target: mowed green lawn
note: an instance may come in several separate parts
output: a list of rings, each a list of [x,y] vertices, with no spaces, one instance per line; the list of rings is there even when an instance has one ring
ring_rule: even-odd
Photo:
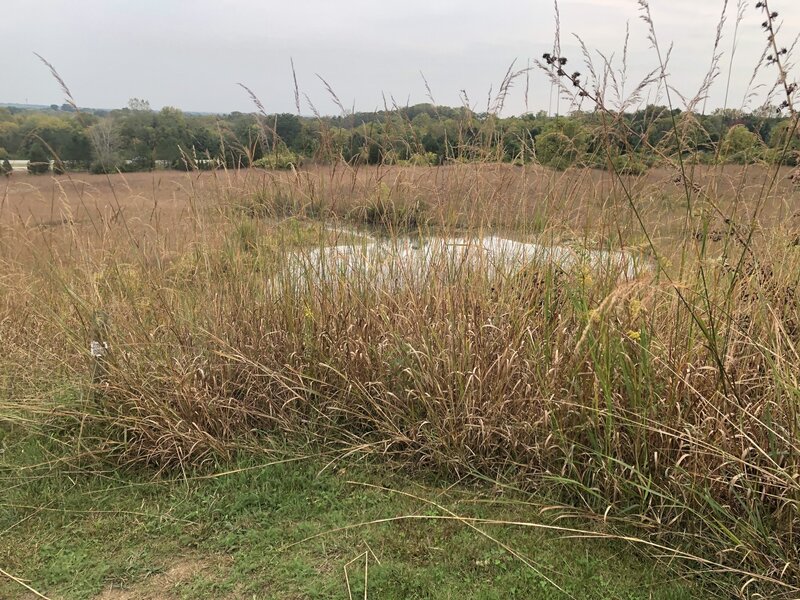
[[[696,586],[676,579],[663,566],[622,541],[578,538],[566,532],[519,525],[484,523],[480,519],[598,529],[584,521],[554,519],[555,513],[513,498],[514,494],[482,483],[450,485],[430,480],[422,482],[392,472],[379,462],[336,460],[323,456],[282,459],[248,457],[214,471],[165,475],[120,473],[65,449],[52,439],[0,427],[0,570],[0,599],[38,598],[24,584],[51,599],[271,598],[397,598],[651,599],[674,600],[709,596]]]

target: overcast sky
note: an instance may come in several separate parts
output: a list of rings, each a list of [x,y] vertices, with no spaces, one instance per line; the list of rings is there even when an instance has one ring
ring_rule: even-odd
[[[58,69],[80,106],[115,108],[125,106],[130,96],[148,99],[154,109],[169,105],[192,111],[226,112],[252,110],[252,103],[236,82],[247,84],[260,98],[268,112],[296,112],[290,58],[294,60],[300,88],[324,115],[339,113],[316,73],[328,81],[346,107],[369,112],[383,106],[383,96],[400,104],[426,102],[426,90],[420,72],[425,74],[437,103],[458,106],[462,89],[478,110],[484,109],[490,87],[496,90],[513,59],[519,69],[553,47],[554,29],[554,0],[182,0],[3,0],[0,21],[0,102],[63,103],[63,94],[33,52],[43,55]],[[570,68],[586,72],[574,34],[580,36],[592,52],[621,57],[627,21],[630,25],[628,90],[635,86],[635,80],[658,64],[636,0],[560,0],[562,54],[570,58]],[[652,15],[663,51],[674,42],[669,71],[671,84],[687,97],[695,95],[710,65],[716,28],[724,0],[650,0]],[[763,17],[750,0],[740,27],[728,106],[739,107],[766,40],[760,27]],[[731,0],[721,46],[724,70],[712,91],[708,109],[723,104],[736,12],[736,0]],[[800,0],[770,0],[770,9],[779,11],[784,27],[780,38],[787,47],[800,31]],[[529,111],[550,108],[550,83],[538,69],[530,74]],[[508,97],[504,115],[525,112],[525,79],[520,77]],[[775,73],[768,72],[759,81],[769,84]],[[302,114],[311,113],[306,100],[302,98]]]

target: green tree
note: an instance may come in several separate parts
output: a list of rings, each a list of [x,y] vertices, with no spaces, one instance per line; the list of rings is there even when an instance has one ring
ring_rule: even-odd
[[[189,135],[189,130],[186,124],[186,120],[183,112],[176,108],[170,107],[164,107],[158,114],[156,118],[155,135],[155,159],[164,160],[176,165],[183,162],[183,153],[191,150],[192,142]]]
[[[19,152],[22,136],[19,124],[11,119],[6,121],[0,121],[0,146],[4,147],[9,153],[12,156],[17,156]]]
[[[302,126],[299,118],[293,114],[285,113],[275,115],[273,123],[278,137],[290,150],[295,151],[299,150],[299,144],[301,140]]]
[[[534,141],[536,156],[540,163],[558,170],[563,170],[575,164],[584,154],[586,145],[586,135],[579,124],[561,118],[558,123],[550,127],[550,130],[536,137]]]
[[[36,142],[30,146],[28,153],[28,172],[32,174],[40,174],[48,172],[50,169],[50,156],[38,142]]]
[[[99,121],[89,129],[88,136],[91,141],[94,156],[95,160],[91,167],[92,171],[99,173],[109,173],[114,171],[118,168],[119,158],[118,154],[119,144],[119,138],[113,122],[110,118],[106,118]]]
[[[132,111],[137,111],[150,112],[151,110],[150,104],[148,100],[137,98],[131,98],[128,102],[128,108]]]
[[[792,166],[800,165],[800,129],[796,128],[794,122],[790,120],[784,120],[777,123],[771,132],[769,157],[772,162],[777,162],[783,160],[783,163]]]
[[[8,159],[8,154],[4,147],[0,147],[0,173],[6,176],[10,175],[13,169]]]
[[[155,157],[155,149],[157,138],[157,114],[147,111],[136,111],[125,110],[113,112],[109,119],[118,137],[118,149],[122,157],[131,160],[145,159],[151,162]]]
[[[762,145],[757,135],[751,132],[744,125],[737,125],[728,130],[723,141],[721,149],[721,154],[727,162],[731,162],[743,164],[751,162],[763,156]]]

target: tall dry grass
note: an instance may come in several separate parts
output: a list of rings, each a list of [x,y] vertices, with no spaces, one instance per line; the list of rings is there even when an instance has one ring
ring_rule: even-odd
[[[4,276],[0,285],[4,389],[18,416],[52,412],[66,418],[81,447],[124,462],[169,466],[201,462],[286,439],[385,455],[398,462],[445,473],[486,477],[595,512],[723,567],[752,574],[756,583],[790,591],[796,587],[797,417],[800,317],[796,296],[800,259],[787,219],[759,226],[746,251],[728,225],[699,217],[683,239],[675,196],[650,197],[665,176],[657,171],[631,181],[630,189],[641,190],[641,217],[649,223],[664,268],[627,280],[584,268],[565,271],[543,262],[495,272],[480,260],[454,265],[449,255],[433,256],[430,277],[412,273],[400,283],[379,282],[366,271],[321,280],[287,265],[334,244],[364,244],[346,225],[383,236],[474,235],[498,230],[516,238],[643,251],[647,248],[623,199],[610,203],[621,188],[612,175],[582,171],[559,174],[510,166],[462,165],[437,169],[381,168],[354,170],[337,167],[280,175],[240,172],[175,176],[191,192],[171,206],[169,223],[116,179],[119,207],[141,203],[136,213],[116,220],[84,202],[85,216],[46,227],[8,212],[3,226]],[[766,203],[765,215],[782,215],[793,192],[783,189]],[[64,181],[54,187],[66,214],[78,201]],[[87,352],[91,340],[106,342],[111,350],[99,365]],[[665,257],[681,244],[705,251],[693,260]],[[727,173],[757,188],[766,170]],[[756,194],[736,201],[743,210],[761,201]],[[718,189],[727,189],[722,176],[709,171]]]
[[[558,173],[533,164],[519,167],[482,162],[434,167],[354,167],[340,162],[281,173],[223,170],[206,174],[55,178],[22,203],[17,179],[5,182],[0,220],[0,374],[6,403],[3,421],[42,423],[41,415],[54,414],[80,447],[124,463],[169,467],[211,460],[285,439],[384,456],[408,467],[486,478],[523,491],[534,491],[605,519],[608,527],[637,531],[640,542],[709,573],[725,593],[789,598],[800,591],[798,540],[800,319],[797,193],[784,168],[765,165],[700,167],[692,163],[691,113],[673,123],[678,152],[652,147],[662,166],[635,177],[616,169],[610,149],[628,133],[599,86],[609,65],[598,67],[591,87],[550,61],[545,66],[559,83],[564,77],[607,118],[596,135],[607,140],[608,170],[569,169]],[[364,231],[397,242],[434,235],[476,238],[487,233],[590,248],[616,248],[647,257],[654,269],[626,279],[585,268],[564,270],[542,261],[493,271],[483,260],[455,264],[447,254],[433,256],[429,272],[412,261],[402,282],[378,281],[366,269],[320,279],[293,266],[336,244],[362,245]],[[156,180],[167,176],[179,183],[171,201],[158,200]],[[92,341],[108,344],[108,352],[97,360],[87,351]],[[645,79],[632,95],[661,80],[658,73]],[[779,64],[782,81],[791,102],[785,69]],[[655,47],[655,28],[643,3]]]

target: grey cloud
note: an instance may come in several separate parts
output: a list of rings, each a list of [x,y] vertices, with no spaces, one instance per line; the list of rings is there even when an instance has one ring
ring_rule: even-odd
[[[518,68],[551,47],[554,29],[552,0],[438,0],[406,0],[403,4],[362,0],[266,0],[148,0],[107,2],[99,0],[41,0],[35,4],[14,2],[4,7],[0,28],[0,56],[7,57],[0,78],[0,101],[42,103],[61,102],[60,90],[31,53],[39,52],[56,65],[81,105],[119,107],[131,96],[147,97],[154,106],[173,105],[189,110],[229,111],[253,108],[236,82],[248,83],[271,110],[294,111],[294,105],[289,58],[294,57],[301,86],[323,112],[337,112],[314,73],[326,78],[348,106],[354,102],[357,109],[369,110],[383,106],[382,92],[402,102],[425,102],[427,96],[418,71],[425,72],[438,102],[458,105],[461,88],[480,106],[492,84],[496,88],[510,62],[516,58]],[[582,62],[575,33],[590,47],[620,58],[626,22],[630,22],[630,82],[655,67],[656,62],[636,0],[560,0],[562,49],[574,65]],[[680,0],[650,0],[661,45],[675,44],[669,68],[670,82],[685,95],[693,96],[707,71],[722,1]],[[764,43],[759,14],[750,6],[742,23],[731,98],[738,105]],[[531,73],[531,109],[547,108],[551,86],[543,73]],[[787,37],[800,31],[800,3],[777,0]],[[507,102],[508,112],[524,111],[523,83],[518,82]],[[722,51],[729,53],[737,3],[731,0]],[[709,105],[720,104],[725,91],[718,82]],[[766,71],[760,81],[769,83],[775,76]]]

